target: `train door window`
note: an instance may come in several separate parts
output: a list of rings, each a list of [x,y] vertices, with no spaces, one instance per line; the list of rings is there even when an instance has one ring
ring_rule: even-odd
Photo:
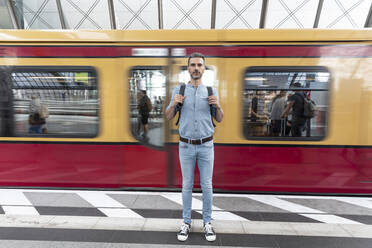
[[[203,84],[205,84],[207,86],[217,87],[218,86],[218,82],[216,79],[216,72],[212,67],[208,66],[207,66],[205,71],[203,75]],[[187,69],[187,66],[181,66],[180,69],[180,71],[178,75],[178,82],[187,84],[190,80],[190,75]]]
[[[7,67],[1,66],[0,69],[0,136],[13,136],[12,128],[13,124],[12,112],[11,102],[12,102],[10,77],[9,68]]]
[[[15,68],[11,74],[12,87],[15,118],[15,136],[66,137],[93,137],[97,135],[98,131],[98,118],[99,98],[97,88],[96,74],[92,68],[39,68],[29,68]]]
[[[325,137],[327,128],[328,108],[328,93],[331,75],[325,67],[250,67],[245,71],[243,83],[243,127],[244,135],[247,139],[292,140],[320,140]],[[307,112],[307,110],[314,110],[312,118]]]
[[[164,141],[163,136],[164,132],[163,127],[164,122],[163,115],[163,107],[166,91],[166,76],[163,68],[154,66],[142,67],[133,67],[130,71],[129,88],[130,86],[130,109],[131,131],[133,136],[139,141],[148,145],[158,147],[163,146]]]

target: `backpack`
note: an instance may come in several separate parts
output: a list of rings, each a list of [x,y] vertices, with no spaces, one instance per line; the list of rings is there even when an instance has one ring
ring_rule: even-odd
[[[151,112],[152,108],[152,104],[150,99],[145,95],[143,98],[142,100],[141,98],[140,105],[140,112],[144,113],[148,113]]]
[[[315,116],[316,106],[315,102],[308,98],[309,97],[304,96],[304,111],[303,116],[306,118],[310,119],[314,117]]]
[[[211,120],[214,127],[216,127],[216,126],[213,120],[213,116],[216,116],[216,110],[215,106],[211,105],[210,106]],[[177,125],[178,125],[180,118],[182,106],[184,104],[178,103],[178,105],[176,107],[176,113],[179,112],[178,118],[176,124]],[[179,95],[185,96],[184,95],[186,84],[184,83],[182,83],[179,90]],[[209,96],[213,95],[213,90],[211,86],[207,86],[208,93],[208,97]]]
[[[151,99],[150,101],[149,97],[146,96],[146,104],[145,104],[147,108],[148,112],[151,112],[153,107],[152,106]]]

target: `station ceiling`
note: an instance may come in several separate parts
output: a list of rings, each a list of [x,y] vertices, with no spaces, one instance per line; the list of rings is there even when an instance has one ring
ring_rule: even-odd
[[[372,27],[372,0],[187,0],[62,0],[0,0],[0,28],[15,29],[110,29],[133,30],[180,29],[257,29],[261,28],[272,29],[309,29],[313,28],[336,29],[359,29]]]

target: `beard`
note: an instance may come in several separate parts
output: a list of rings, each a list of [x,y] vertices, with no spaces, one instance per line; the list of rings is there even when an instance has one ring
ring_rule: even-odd
[[[199,72],[198,71],[196,75],[196,72],[194,72],[190,74],[190,76],[193,80],[197,80],[201,78],[202,76],[203,75]]]

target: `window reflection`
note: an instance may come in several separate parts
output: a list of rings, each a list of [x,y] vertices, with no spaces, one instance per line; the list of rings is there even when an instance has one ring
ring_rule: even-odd
[[[325,136],[327,124],[328,94],[330,75],[328,71],[322,67],[311,68],[301,67],[272,67],[268,68],[262,67],[252,67],[247,70],[244,77],[243,106],[243,128],[245,137],[249,138],[260,137],[302,137],[306,139],[310,139],[318,140]],[[315,117],[305,117],[305,99],[312,100],[315,104]]]
[[[95,136],[98,132],[98,113],[99,99],[97,89],[95,74],[91,71],[47,71],[28,70],[26,71],[19,71],[11,73],[12,81],[13,102],[15,115],[15,130],[16,136],[37,136],[90,137]]]
[[[134,67],[130,72],[130,76],[129,80],[130,84],[130,108],[131,130],[134,137],[141,142],[156,146],[162,146],[164,141],[163,138],[163,105],[165,97],[165,85],[166,81],[165,72],[161,67]]]

